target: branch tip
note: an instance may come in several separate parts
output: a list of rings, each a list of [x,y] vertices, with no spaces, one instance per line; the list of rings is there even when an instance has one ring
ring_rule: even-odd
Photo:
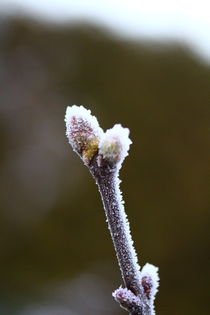
[[[89,169],[98,186],[103,203],[106,217],[116,253],[125,288],[121,287],[113,292],[114,299],[127,311],[132,315],[154,315],[154,300],[159,284],[158,268],[150,264],[146,264],[141,271],[131,236],[129,224],[124,208],[121,192],[119,188],[120,180],[118,176],[122,163],[127,155],[130,147],[131,141],[129,137],[129,129],[123,127],[119,124],[114,125],[113,128],[109,129],[105,132],[101,129],[95,116],[92,115],[90,111],[81,106],[74,105],[67,107],[65,118],[66,128],[66,132],[69,142],[73,149],[80,157]]]

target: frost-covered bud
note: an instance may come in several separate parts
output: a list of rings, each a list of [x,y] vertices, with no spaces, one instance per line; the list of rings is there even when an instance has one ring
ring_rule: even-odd
[[[95,116],[91,115],[91,111],[86,109],[82,106],[72,105],[74,106],[68,106],[66,112],[65,118],[66,126],[66,134],[71,145],[73,149],[83,160],[85,164],[89,164],[94,155],[98,152],[98,146],[101,138],[103,134],[103,130],[101,129]]]
[[[141,273],[142,277],[142,285],[145,293],[148,299],[150,299],[153,301],[158,290],[157,291],[159,284],[158,268],[151,264],[149,264],[147,263],[142,269]]]
[[[133,313],[137,314],[141,314],[142,309],[142,305],[140,299],[131,291],[129,289],[120,287],[119,289],[115,290],[112,294],[112,295],[117,302],[120,303],[121,307],[130,312],[133,314]]]
[[[103,159],[108,161],[111,164],[117,164],[120,166],[125,158],[128,154],[130,144],[132,143],[130,139],[129,138],[129,129],[127,128],[123,128],[120,124],[116,124],[113,128],[107,130],[101,140],[99,144],[99,153],[103,158]]]

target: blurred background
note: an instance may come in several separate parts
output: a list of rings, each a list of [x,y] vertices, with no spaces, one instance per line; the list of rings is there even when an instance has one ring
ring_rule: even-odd
[[[88,171],[71,149],[65,136],[64,115],[67,105],[82,104],[91,109],[104,129],[110,128],[116,122],[130,128],[133,145],[121,171],[122,189],[133,236],[141,265],[150,262],[160,267],[160,290],[156,299],[157,314],[166,315],[208,315],[207,306],[209,288],[207,280],[209,242],[208,237],[209,202],[208,177],[209,162],[210,66],[210,25],[207,1],[177,1],[173,4],[162,1],[95,1],[56,1],[9,0],[0,2],[0,154],[0,224],[1,228],[0,247],[0,315],[116,315],[125,314],[110,295],[122,282],[113,247],[106,224],[102,205],[97,188]]]

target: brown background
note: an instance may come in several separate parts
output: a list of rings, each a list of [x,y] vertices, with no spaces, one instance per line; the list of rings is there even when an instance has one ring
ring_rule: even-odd
[[[156,301],[157,315],[207,315],[208,271],[208,170],[209,158],[210,68],[181,43],[154,42],[123,40],[98,26],[83,24],[60,26],[43,24],[24,18],[8,18],[1,16],[0,21],[0,192],[0,226],[1,230],[0,249],[1,253],[0,268],[0,313],[8,315],[89,315],[125,314],[112,299],[111,292],[122,284],[111,240],[107,229],[102,206],[97,189],[88,171],[71,149],[66,140],[63,120],[66,106],[73,104],[83,104],[90,108],[105,130],[118,122],[130,128],[133,144],[121,172],[122,188],[133,236],[141,265],[149,262],[159,266],[161,280],[160,289]]]

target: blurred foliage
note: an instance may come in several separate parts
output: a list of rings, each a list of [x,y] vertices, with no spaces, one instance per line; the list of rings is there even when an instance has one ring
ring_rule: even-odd
[[[121,172],[122,188],[133,235],[141,265],[148,261],[160,267],[161,286],[156,302],[157,314],[192,314],[207,314],[208,227],[209,193],[208,189],[209,141],[208,137],[210,106],[210,68],[181,43],[134,41],[122,39],[97,26],[85,24],[55,25],[40,23],[24,18],[7,18],[2,16],[0,20],[0,138],[1,142],[0,169],[1,208],[0,215],[1,235],[0,314],[124,314],[112,300],[111,293],[121,282],[113,248],[107,229],[101,202],[96,187],[87,170],[68,145],[65,135],[63,119],[66,105],[83,104],[90,108],[105,129],[118,122],[130,128],[133,145]],[[63,309],[39,312],[25,311],[25,306],[42,303],[48,297],[51,302],[58,296],[56,289],[67,280],[74,289],[67,289],[59,304],[68,302],[72,312]],[[75,289],[75,279],[80,279],[82,274],[92,274],[84,282]],[[91,291],[94,283],[99,286]],[[92,307],[100,299],[100,305]],[[52,287],[54,295],[49,293]]]

